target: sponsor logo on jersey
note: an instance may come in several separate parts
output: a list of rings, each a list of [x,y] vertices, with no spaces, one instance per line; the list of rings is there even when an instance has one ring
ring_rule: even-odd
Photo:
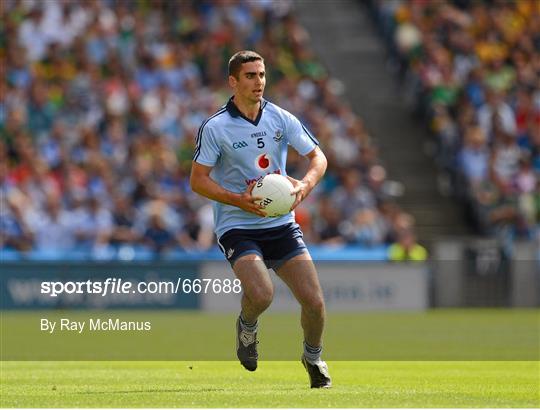
[[[280,143],[282,140],[284,135],[281,130],[277,130],[275,133],[275,136],[273,138],[274,141],[278,143]]]
[[[262,175],[256,178],[251,179],[247,179],[245,180],[246,186],[247,186],[254,182],[261,181],[264,176],[266,175],[273,174],[277,174],[281,175],[281,170],[279,169],[277,169],[271,172],[268,172],[264,175]]]
[[[229,248],[227,252],[227,259],[230,259],[233,255],[235,251],[233,248]]]
[[[265,131],[261,131],[261,132],[252,133],[251,136],[251,138],[257,138],[262,137],[267,135]]]
[[[255,163],[257,167],[261,170],[265,170],[269,168],[271,163],[271,158],[267,153],[263,153],[256,157]]]
[[[233,142],[232,147],[236,150],[241,148],[245,148],[248,147],[248,143],[244,141]]]

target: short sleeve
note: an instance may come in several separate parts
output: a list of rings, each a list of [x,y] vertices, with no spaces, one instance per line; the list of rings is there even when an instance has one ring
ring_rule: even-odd
[[[211,129],[207,123],[203,123],[198,132],[193,160],[196,162],[206,166],[214,166],[221,154],[220,148]]]
[[[317,140],[297,118],[290,113],[286,113],[285,118],[285,134],[288,140],[288,143],[301,155],[306,155],[312,151],[319,143]]]

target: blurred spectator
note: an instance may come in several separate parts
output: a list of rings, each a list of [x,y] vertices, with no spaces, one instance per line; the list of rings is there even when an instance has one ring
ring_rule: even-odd
[[[482,184],[474,191],[473,204],[479,229],[481,233],[495,236],[505,243],[512,237],[511,227],[517,224],[519,215],[515,198],[507,196],[501,193],[497,186],[489,181]]]
[[[517,171],[521,153],[513,135],[511,135],[505,132],[497,132],[492,150],[490,165],[491,178],[501,191],[505,193],[511,193],[511,182]]]
[[[320,220],[317,229],[319,233],[319,239],[321,244],[330,245],[340,245],[345,244],[346,239],[342,231],[342,225],[343,220],[340,208],[334,206],[328,198],[322,198],[319,202],[319,212]]]
[[[493,135],[494,127],[499,127],[500,131],[512,136],[516,135],[516,127],[515,114],[508,104],[503,99],[501,93],[491,88],[488,88],[486,102],[478,109],[478,121],[483,130],[490,138],[492,141]]]
[[[383,242],[387,236],[387,225],[382,216],[378,213],[376,209],[362,209],[355,214],[352,223],[352,228],[348,235],[353,243],[359,243],[365,246],[372,246]]]
[[[172,233],[167,227],[162,217],[157,213],[151,213],[149,217],[146,230],[143,234],[142,239],[143,243],[148,246],[154,251],[159,254],[168,249],[173,247],[175,241]]]
[[[353,169],[344,172],[342,177],[343,185],[336,188],[332,196],[334,206],[341,210],[343,218],[348,219],[352,219],[358,209],[367,208],[374,208],[376,204],[375,195],[366,185],[362,184],[362,175],[357,171]]]
[[[74,213],[63,208],[59,197],[53,194],[49,194],[46,199],[43,210],[34,210],[27,205],[25,207],[26,214],[25,218],[27,225],[32,231],[35,249],[39,251],[56,252],[61,252],[73,250],[75,248],[78,225],[78,221]]]
[[[489,151],[485,134],[481,127],[468,127],[465,133],[465,139],[464,144],[459,153],[457,158],[460,171],[468,185],[473,189],[488,178],[489,162]]]
[[[513,186],[517,196],[518,208],[520,216],[520,224],[518,227],[519,231],[532,238],[534,233],[534,227],[537,220],[537,214],[536,203],[540,195],[540,191],[538,187],[540,180],[536,175],[533,169],[529,156],[526,154],[520,158],[518,170],[514,177]]]
[[[398,236],[398,240],[390,246],[388,253],[389,253],[389,259],[394,262],[403,261],[408,261],[421,262],[426,260],[428,255],[426,249],[421,245],[417,243],[414,234],[409,230],[403,230]]]
[[[83,202],[78,202],[78,206],[72,211],[74,215],[76,229],[75,230],[77,241],[79,247],[92,249],[109,243],[111,232],[113,228],[112,221],[112,216],[109,210],[103,206],[97,198],[93,197]]]
[[[2,196],[0,199],[0,249],[13,249],[21,251],[27,251],[31,249],[33,237],[31,231],[24,221],[24,216],[20,200],[20,196],[13,193],[8,197]]]
[[[110,237],[110,243],[117,246],[124,243],[137,243],[140,237],[137,233],[134,228],[137,210],[133,206],[129,197],[123,196],[117,196],[114,201],[112,214],[113,226]]]

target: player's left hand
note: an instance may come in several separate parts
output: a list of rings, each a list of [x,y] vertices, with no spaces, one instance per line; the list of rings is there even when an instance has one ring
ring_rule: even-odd
[[[299,205],[302,200],[306,198],[311,190],[307,183],[303,181],[295,179],[289,176],[286,176],[293,185],[293,189],[291,193],[296,195],[296,199],[292,205],[290,211],[292,211]]]

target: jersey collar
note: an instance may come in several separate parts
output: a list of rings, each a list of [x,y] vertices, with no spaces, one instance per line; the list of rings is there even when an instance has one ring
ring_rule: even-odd
[[[250,119],[243,115],[233,101],[234,97],[230,97],[225,107],[231,116],[235,118],[240,117],[252,124],[257,126],[262,116],[263,110],[267,103],[266,99],[262,99],[259,112],[255,120],[254,121]]]

